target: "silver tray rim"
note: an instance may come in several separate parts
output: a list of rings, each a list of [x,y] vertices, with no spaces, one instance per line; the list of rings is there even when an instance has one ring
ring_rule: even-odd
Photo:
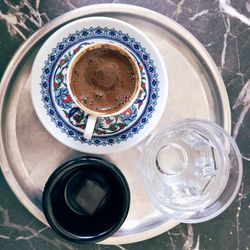
[[[165,16],[152,10],[133,5],[125,4],[108,4],[96,4],[82,7],[72,11],[67,12],[56,18],[51,21],[38,30],[22,44],[11,59],[7,67],[1,80],[0,89],[0,110],[3,110],[5,95],[6,91],[14,73],[23,58],[36,43],[49,32],[51,32],[59,28],[65,24],[78,19],[94,15],[111,13],[136,15],[142,18],[150,20],[164,26],[174,29],[176,33],[180,34],[181,38],[193,46],[208,66],[213,76],[218,88],[219,93],[222,98],[223,122],[222,126],[227,132],[231,133],[231,112],[227,93],[224,82],[214,61],[202,44],[187,30],[176,22]],[[33,208],[35,205],[28,199],[24,192],[20,187],[11,170],[11,168],[5,153],[3,139],[2,135],[0,138],[0,163],[3,175],[8,184],[17,198],[26,209],[40,221],[48,225],[45,221],[41,219]],[[143,233],[123,236],[113,236],[100,243],[103,244],[126,244],[145,240],[156,236],[167,231],[180,223],[171,219],[156,228],[152,228]],[[3,134],[2,127],[2,116],[0,116],[1,135]]]

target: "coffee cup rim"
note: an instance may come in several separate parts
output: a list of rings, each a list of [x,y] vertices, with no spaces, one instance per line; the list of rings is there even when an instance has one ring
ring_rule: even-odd
[[[66,85],[67,83],[67,88],[72,99],[76,105],[84,111],[91,115],[95,117],[106,117],[120,114],[130,107],[135,101],[139,93],[141,80],[141,76],[139,67],[137,62],[133,55],[127,50],[122,46],[116,43],[113,43],[109,41],[105,41],[107,42],[97,42],[90,44],[86,45],[85,47],[80,49],[73,57],[69,64],[66,78],[67,80]],[[103,46],[112,47],[121,52],[127,57],[132,65],[134,70],[136,74],[136,88],[130,101],[119,110],[115,112],[108,113],[104,113],[96,111],[94,111],[90,109],[85,106],[73,95],[70,84],[70,78],[73,68],[73,67],[79,58],[81,56],[93,48],[102,48]]]

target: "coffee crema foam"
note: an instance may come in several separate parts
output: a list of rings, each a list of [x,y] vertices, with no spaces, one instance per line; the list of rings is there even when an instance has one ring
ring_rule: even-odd
[[[134,96],[137,86],[137,82],[135,70],[132,64],[128,58],[120,52],[110,48],[95,48],[88,51],[77,60],[72,68],[70,80],[70,85],[72,93],[77,100],[86,108],[93,111],[105,114],[114,113],[120,110],[129,103]]]

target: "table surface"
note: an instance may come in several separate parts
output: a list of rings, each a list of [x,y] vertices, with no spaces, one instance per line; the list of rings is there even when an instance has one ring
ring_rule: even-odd
[[[250,244],[250,117],[250,0],[222,0],[216,1],[208,0],[160,0],[156,1],[146,0],[137,1],[127,0],[101,1],[79,0],[2,0],[0,4],[0,78],[16,50],[28,37],[47,22],[64,13],[73,9],[96,3],[127,3],[151,9],[171,18],[191,32],[206,48],[216,63],[223,77],[229,98],[232,115],[232,133],[240,149],[244,159],[244,171],[243,180],[238,195],[230,207],[221,215],[211,221],[196,225],[186,224],[181,224],[169,231],[157,237],[141,242],[120,246],[84,245],[74,244],[63,240],[50,229],[42,224],[27,211],[15,197],[1,174],[0,175],[0,245],[2,250],[29,249],[126,249],[196,249],[242,249],[249,250]]]

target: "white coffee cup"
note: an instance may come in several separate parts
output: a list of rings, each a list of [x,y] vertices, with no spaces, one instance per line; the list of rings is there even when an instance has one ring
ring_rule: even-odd
[[[131,106],[134,102],[137,97],[139,92],[141,79],[140,70],[137,62],[132,54],[120,45],[109,42],[100,42],[87,45],[76,53],[72,59],[69,65],[67,76],[67,87],[71,97],[74,102],[85,112],[89,114],[84,132],[84,139],[91,139],[93,134],[97,118],[100,117],[105,117],[117,115],[123,112]],[[133,93],[130,97],[119,109],[114,112],[100,112],[91,109],[85,105],[79,98],[74,95],[72,88],[72,75],[74,71],[74,67],[80,58],[81,58],[88,52],[95,49],[109,49],[113,50],[126,57],[131,65],[133,69],[134,73],[135,85]]]

